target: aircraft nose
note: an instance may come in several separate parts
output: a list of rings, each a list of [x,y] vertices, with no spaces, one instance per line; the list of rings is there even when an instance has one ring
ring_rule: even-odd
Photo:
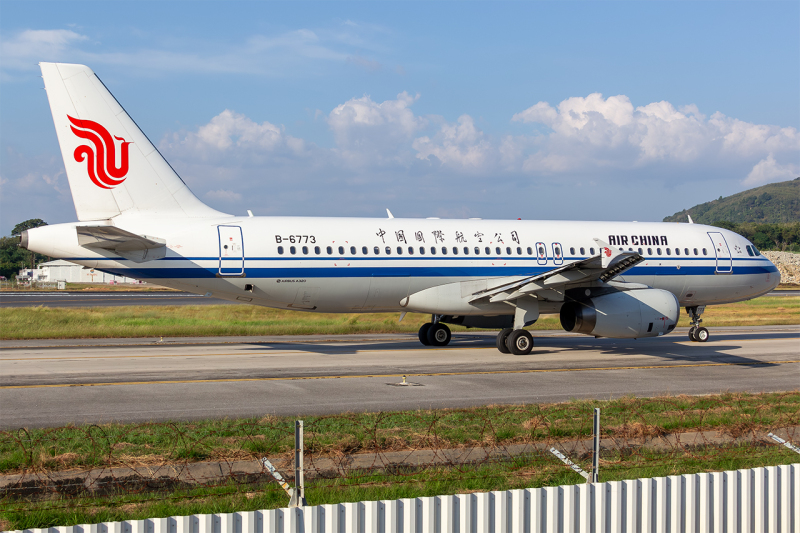
[[[780,272],[775,264],[771,260],[770,262],[772,272],[769,272],[765,277],[765,288],[767,292],[773,290],[779,285],[781,280],[781,276]]]

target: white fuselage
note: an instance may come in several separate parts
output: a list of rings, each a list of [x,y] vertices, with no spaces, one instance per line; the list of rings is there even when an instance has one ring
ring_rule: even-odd
[[[490,315],[513,314],[514,308],[503,303],[449,309],[447,301],[434,308],[402,307],[401,300],[419,291],[452,282],[511,276],[531,276],[598,253],[595,237],[621,249],[637,251],[646,259],[615,279],[666,290],[674,294],[681,306],[697,306],[738,301],[756,297],[773,289],[781,279],[775,266],[761,255],[751,255],[750,243],[745,238],[727,230],[698,224],[560,221],[327,218],[305,217],[224,217],[212,219],[150,219],[122,216],[114,218],[112,224],[134,233],[159,236],[167,242],[166,258],[136,264],[111,252],[90,250],[78,244],[74,224],[62,224],[30,230],[28,247],[32,250],[107,272],[224,299],[272,307],[325,312],[415,311],[436,313]],[[563,293],[538,293],[542,313],[557,312],[563,302]]]

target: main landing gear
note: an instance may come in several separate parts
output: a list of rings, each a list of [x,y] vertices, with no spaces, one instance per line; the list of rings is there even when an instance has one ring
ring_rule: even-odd
[[[710,335],[709,331],[705,327],[701,327],[700,324],[702,321],[700,317],[704,311],[705,306],[695,306],[693,307],[686,307],[686,312],[691,316],[691,327],[688,334],[689,339],[694,342],[705,342],[709,339]]]
[[[424,345],[429,346],[437,346],[435,347],[446,346],[451,341],[451,332],[449,328],[446,324],[439,322],[441,317],[434,315],[432,318],[432,323],[427,323],[422,325],[418,333],[420,342]]]
[[[527,330],[521,329],[505,328],[498,333],[496,341],[496,347],[502,353],[518,355],[526,355],[530,353],[533,347],[533,339],[531,335]]]

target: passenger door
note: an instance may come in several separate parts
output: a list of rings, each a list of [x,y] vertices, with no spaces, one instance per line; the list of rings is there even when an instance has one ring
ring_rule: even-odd
[[[732,273],[732,257],[726,241],[720,232],[707,232],[713,244],[716,257],[716,273]]]
[[[243,236],[240,226],[218,226],[219,242],[219,265],[218,276],[223,277],[244,277],[244,265]]]

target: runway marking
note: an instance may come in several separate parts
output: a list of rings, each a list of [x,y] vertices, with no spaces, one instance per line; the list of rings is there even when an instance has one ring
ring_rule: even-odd
[[[785,361],[767,361],[728,363],[707,363],[610,367],[538,369],[487,371],[442,372],[436,373],[343,375],[335,376],[308,376],[286,377],[201,379],[189,380],[169,380],[118,382],[88,383],[19,385],[0,386],[0,390],[7,389],[22,389],[109,386],[169,384],[240,382],[312,380],[368,378],[383,378],[409,376],[418,377],[436,377],[443,376],[476,375],[515,374],[540,373],[596,371],[660,369],[673,369],[699,367],[776,365],[800,363],[800,360],[789,360]]]

